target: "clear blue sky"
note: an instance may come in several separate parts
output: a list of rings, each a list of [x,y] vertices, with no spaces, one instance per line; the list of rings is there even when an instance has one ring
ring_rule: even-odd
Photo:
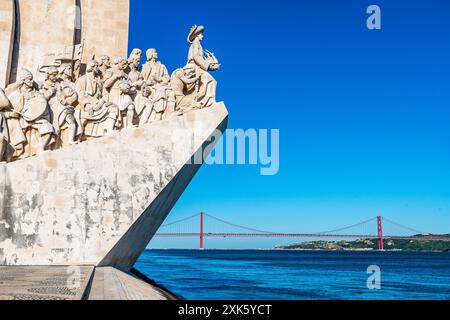
[[[191,24],[203,24],[206,28],[204,46],[215,53],[222,64],[222,69],[214,74],[218,82],[218,97],[225,101],[230,113],[229,128],[279,128],[281,137],[280,172],[277,176],[260,176],[258,166],[206,166],[202,168],[169,216],[168,221],[179,219],[203,210],[221,218],[262,229],[297,232],[324,230],[358,222],[380,214],[416,228],[437,233],[450,232],[450,4],[449,0],[401,1],[328,0],[290,1],[245,0],[239,1],[131,0],[130,49],[155,47],[170,72],[186,63],[188,45],[185,39]],[[207,240],[207,247],[226,248],[261,248],[292,241],[243,239],[239,240]],[[366,28],[366,9],[371,4],[380,5],[382,12],[382,31],[371,31]],[[197,247],[198,239],[161,240],[156,238],[150,247]]]

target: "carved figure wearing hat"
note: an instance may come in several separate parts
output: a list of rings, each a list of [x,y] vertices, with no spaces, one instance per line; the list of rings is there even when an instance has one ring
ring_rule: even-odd
[[[203,26],[194,25],[190,31],[187,40],[190,45],[188,56],[188,64],[192,64],[196,66],[196,70],[199,75],[199,79],[197,83],[196,95],[195,100],[201,104],[202,108],[212,106],[216,101],[216,92],[217,82],[208,71],[214,71],[219,69],[220,65],[214,54],[206,50],[204,50],[201,43],[203,39],[204,30],[205,30]]]

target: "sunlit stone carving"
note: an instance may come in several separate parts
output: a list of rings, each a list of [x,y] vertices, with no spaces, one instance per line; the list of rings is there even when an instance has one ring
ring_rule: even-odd
[[[220,65],[213,53],[203,49],[201,43],[203,39],[204,27],[195,25],[191,29],[187,41],[191,44],[188,55],[188,64],[192,64],[196,66],[196,71],[199,75],[199,79],[197,83],[196,94],[195,100],[200,103],[202,108],[212,106],[216,101],[216,92],[217,82],[208,71],[215,71],[219,69]]]
[[[116,122],[119,116],[119,112],[118,107],[110,103],[102,97],[103,89],[101,81],[99,77],[99,69],[98,64],[95,60],[91,60],[87,65],[86,74],[78,79],[75,85],[78,96],[78,100],[81,106],[81,123],[84,130],[84,136],[88,138],[103,137],[106,133],[110,133],[114,130]]]
[[[155,48],[147,49],[146,56],[147,54],[147,61],[143,66],[141,75],[144,80],[151,86],[153,91],[152,95],[152,99],[154,103],[155,119],[161,120],[163,116],[168,117],[175,111],[176,100],[175,95],[170,85],[170,76],[165,65],[158,61],[158,54]]]
[[[57,142],[59,147],[76,144],[77,139],[82,135],[81,116],[81,111],[78,107],[78,94],[72,87],[63,84],[59,92],[56,101],[51,105],[53,120],[53,125],[58,139]]]
[[[0,50],[3,54],[0,65],[0,259],[1,273],[12,274],[20,270],[46,270],[50,266],[88,266],[92,275],[94,267],[111,266],[126,272],[130,270],[208,155],[219,134],[226,129],[228,114],[224,103],[215,103],[215,81],[208,73],[220,67],[214,55],[200,47],[202,28],[196,27],[191,33],[190,64],[170,75],[166,67],[157,60],[158,54],[154,48],[146,52],[148,60],[141,70],[142,49],[133,49],[128,59],[111,57],[126,57],[128,48],[129,0],[0,0]],[[20,277],[11,285],[21,287],[25,293],[37,289],[42,293],[54,288],[34,288]],[[96,268],[92,288],[98,291],[98,273],[103,271]],[[86,272],[83,287],[88,288],[91,278]],[[31,278],[46,275],[32,272]],[[16,266],[44,266],[27,269]],[[18,296],[0,295],[0,299]]]
[[[136,95],[136,90],[128,78],[128,76],[125,71],[128,66],[128,60],[122,57],[117,57],[114,61],[114,65],[106,74],[103,83],[106,89],[108,102],[118,107],[120,112],[118,121],[116,127],[120,128],[127,127],[132,127],[135,116],[135,108],[132,96]]]
[[[39,152],[42,152],[54,142],[54,128],[50,122],[51,116],[46,97],[38,91],[36,82],[34,82],[32,73],[26,69],[22,69],[18,76],[18,81],[7,88],[7,95],[10,102],[15,113],[8,126],[10,136],[13,131],[16,136],[13,140],[23,140],[22,136],[25,135],[24,149],[19,148],[15,150],[14,157],[20,158],[34,155]],[[17,113],[19,116],[19,126],[23,132],[17,128]]]
[[[171,84],[173,89],[176,97],[177,111],[181,114],[190,110],[199,109],[202,107],[201,103],[197,102],[197,98],[198,82],[200,78],[199,74],[196,72],[197,68],[192,64],[187,64],[184,68],[176,69],[172,75]],[[204,90],[207,87],[203,87]]]
[[[139,125],[141,126],[146,124],[153,120],[156,120],[156,114],[154,111],[154,105],[152,99],[151,101],[152,90],[151,86],[144,81],[141,86],[140,92],[136,95],[135,102],[136,113],[139,119]]]

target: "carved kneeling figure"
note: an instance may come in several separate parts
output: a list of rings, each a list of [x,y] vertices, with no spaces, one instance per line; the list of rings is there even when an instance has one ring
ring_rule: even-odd
[[[144,81],[141,87],[141,91],[136,95],[135,103],[136,113],[139,118],[139,125],[144,125],[150,122],[150,116],[152,115],[154,106],[151,99],[152,89],[150,85],[145,82]]]

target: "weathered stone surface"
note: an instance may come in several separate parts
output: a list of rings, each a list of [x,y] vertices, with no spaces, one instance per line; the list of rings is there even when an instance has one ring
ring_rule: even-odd
[[[126,56],[128,48],[129,16],[129,0],[17,0],[0,0],[0,49],[2,53],[0,64],[0,87],[5,88],[7,84],[15,82],[18,71],[24,68],[29,70],[37,76],[39,67],[43,62],[45,56],[59,52],[73,45],[84,44],[83,58],[82,62],[86,63],[93,57],[98,58],[103,54],[109,54],[113,56]]]
[[[0,265],[82,265],[111,266],[127,271],[131,269],[139,255],[151,239],[200,166],[189,163],[195,152],[201,148],[217,127],[222,131],[226,128],[228,114],[223,102],[209,108],[193,111],[161,121],[153,122],[144,126],[115,132],[107,136],[55,151],[45,152],[34,157],[6,164],[0,164],[0,205]]]
[[[85,47],[84,51],[83,62],[86,63],[94,54],[97,60],[102,54],[107,54],[113,57],[119,56],[126,57],[128,49],[129,17],[129,13],[130,9],[129,0],[81,0],[81,15],[82,19],[81,23],[82,37]]]
[[[15,17],[14,4],[14,0],[1,0],[0,3],[0,53],[1,58],[0,65],[0,88],[5,88],[9,80],[9,76],[12,60],[12,56],[14,41]]]
[[[33,74],[38,75],[38,68],[46,54],[57,52],[63,48],[74,44],[74,40],[76,16],[76,0],[18,0],[18,14],[19,18],[17,31],[19,43],[17,45],[18,52],[15,52],[17,61],[17,69],[13,69],[11,82],[15,81],[15,77],[18,71],[24,68],[30,70]]]

